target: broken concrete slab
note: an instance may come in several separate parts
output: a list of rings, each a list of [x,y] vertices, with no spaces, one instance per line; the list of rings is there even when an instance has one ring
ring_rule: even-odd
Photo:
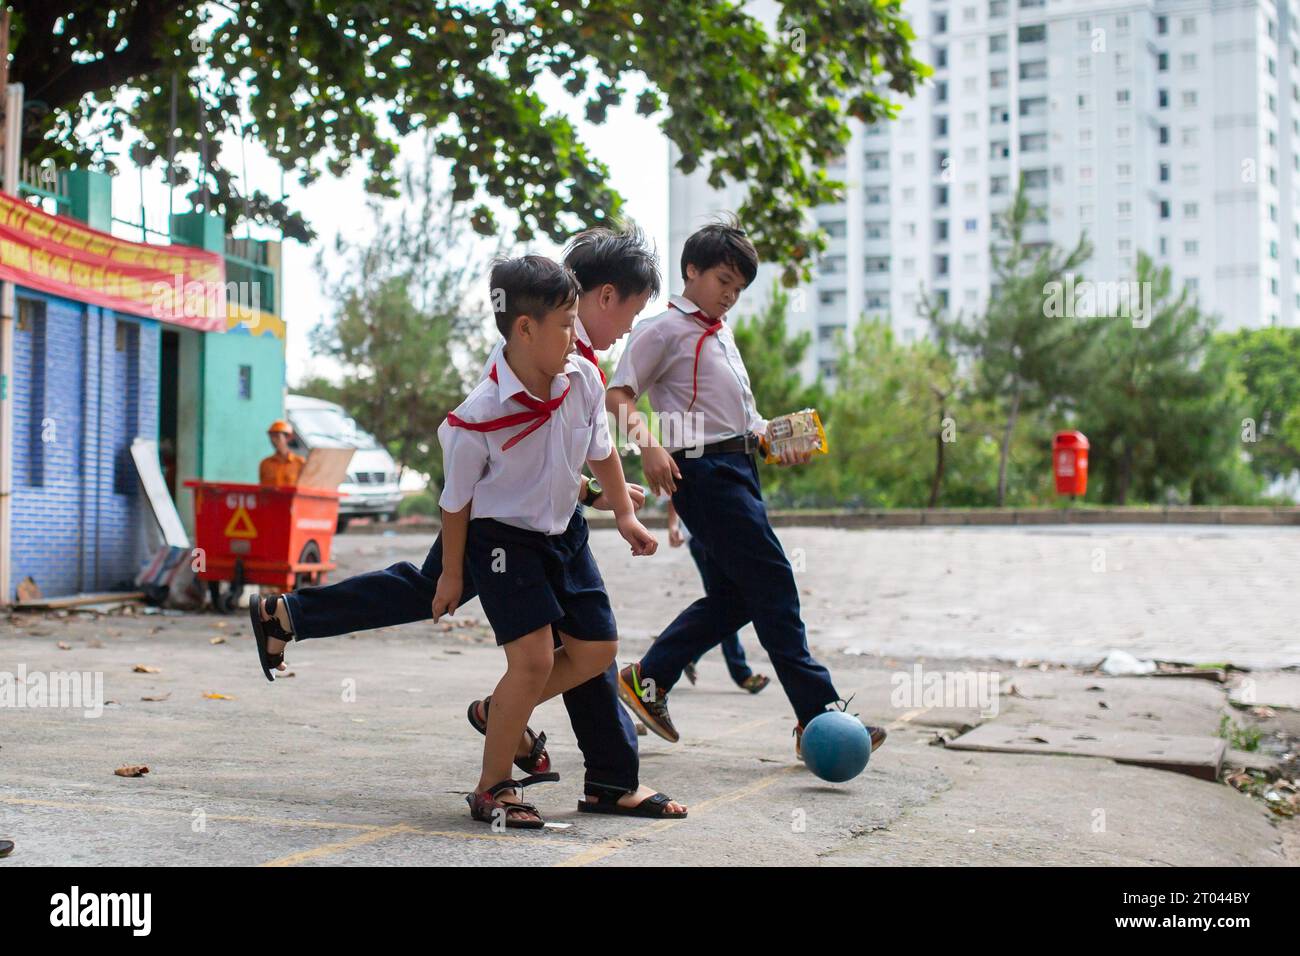
[[[1300,674],[1290,673],[1276,673],[1272,674],[1253,674],[1244,678],[1229,692],[1229,700],[1235,706],[1246,707],[1263,705],[1274,708],[1300,711]]]
[[[1107,730],[1098,726],[1083,728],[1062,728],[1039,724],[1012,725],[994,722],[982,726],[946,744],[949,749],[1010,753],[1051,754],[1099,757],[1133,765],[1174,771],[1210,781],[1217,781],[1226,751],[1226,742],[1219,738],[1184,735],[1141,733]]]

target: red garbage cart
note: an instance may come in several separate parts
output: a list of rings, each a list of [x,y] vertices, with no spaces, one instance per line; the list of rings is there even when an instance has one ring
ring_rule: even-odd
[[[326,573],[337,567],[330,559],[332,538],[338,521],[339,495],[335,490],[187,480],[184,485],[194,489],[196,545],[200,561],[196,576],[207,582],[214,608],[226,613],[234,612],[245,584],[267,585],[285,591],[322,582]],[[223,594],[221,582],[230,582]]]

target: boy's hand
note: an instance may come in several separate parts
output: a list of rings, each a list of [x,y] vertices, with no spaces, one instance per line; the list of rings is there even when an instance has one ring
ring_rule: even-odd
[[[463,580],[462,575],[445,571],[440,576],[438,580],[432,606],[433,619],[436,621],[445,613],[453,616],[459,604],[463,588]]]
[[[632,513],[617,517],[617,527],[620,534],[632,547],[633,556],[646,556],[653,555],[657,549],[657,539],[640,522]]]
[[[651,491],[657,495],[662,494],[671,495],[676,489],[675,480],[681,480],[682,476],[676,462],[666,450],[660,446],[653,446],[643,450],[642,469]]]
[[[685,542],[685,538],[680,529],[680,522],[674,517],[669,520],[667,526],[670,546],[675,548],[682,546]]]
[[[645,499],[645,490],[641,485],[629,482],[626,486],[635,511],[643,507]],[[591,507],[598,510],[613,511],[614,507],[603,492],[592,502]]]
[[[812,458],[813,452],[798,451],[791,449],[786,449],[780,453],[778,464],[782,466],[788,466],[808,463]]]

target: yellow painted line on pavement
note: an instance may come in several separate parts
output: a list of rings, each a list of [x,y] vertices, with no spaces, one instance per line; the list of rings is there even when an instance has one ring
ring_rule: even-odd
[[[711,809],[723,804],[743,799],[771,786],[795,771],[802,769],[802,765],[792,765],[744,787],[691,806],[686,820],[660,820],[631,832],[595,845],[554,865],[563,867],[584,866],[609,856],[627,847],[635,840],[673,827],[688,826],[691,818],[699,816]]]
[[[326,844],[263,863],[262,867],[279,867],[292,866],[374,842],[390,836],[414,830],[406,824],[399,824],[394,826],[377,829],[356,835],[348,839]]]
[[[913,710],[904,714],[897,720],[886,726],[886,730],[891,730],[896,729],[906,723],[926,713],[932,708],[927,707]]]

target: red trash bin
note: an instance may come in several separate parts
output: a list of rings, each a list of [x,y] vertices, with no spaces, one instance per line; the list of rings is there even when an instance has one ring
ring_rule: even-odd
[[[1086,493],[1088,470],[1088,453],[1090,445],[1086,436],[1077,431],[1063,431],[1055,434],[1052,449],[1053,468],[1057,493],[1061,495],[1082,496]]]

